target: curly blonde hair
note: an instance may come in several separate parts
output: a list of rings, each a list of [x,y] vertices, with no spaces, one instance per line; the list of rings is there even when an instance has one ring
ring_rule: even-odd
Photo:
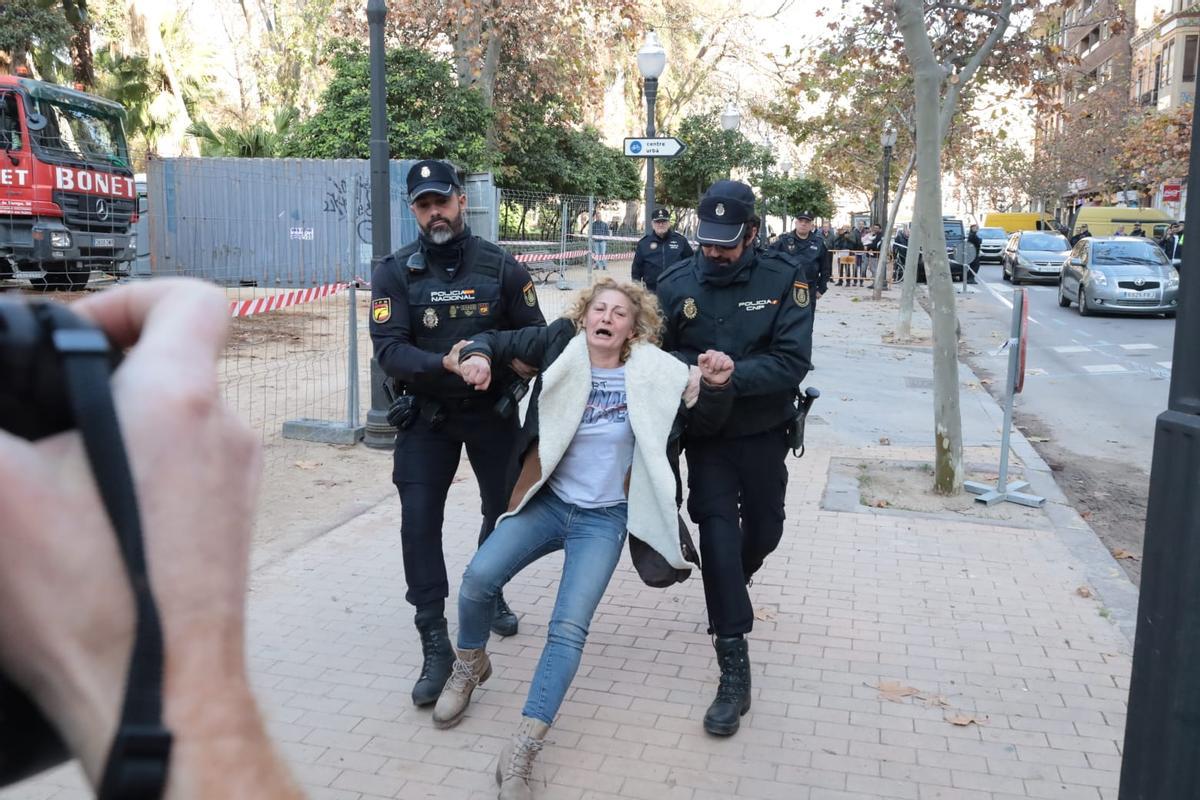
[[[580,291],[563,315],[574,323],[577,332],[583,330],[587,310],[601,292],[611,290],[619,292],[629,299],[634,315],[634,336],[622,345],[621,360],[626,361],[629,357],[633,343],[645,342],[655,345],[661,344],[661,332],[663,325],[663,316],[656,296],[640,282],[619,282],[610,276],[602,276],[590,287]]]

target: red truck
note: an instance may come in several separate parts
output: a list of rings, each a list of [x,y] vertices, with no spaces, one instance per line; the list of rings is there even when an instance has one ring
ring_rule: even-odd
[[[0,277],[24,277],[43,289],[64,289],[85,285],[93,269],[116,275],[126,274],[136,253],[137,192],[122,123],[125,111],[118,103],[53,84],[12,75],[0,75]]]

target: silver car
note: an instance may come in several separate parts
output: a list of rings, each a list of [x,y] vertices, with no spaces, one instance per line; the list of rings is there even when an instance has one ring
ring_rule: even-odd
[[[1003,253],[1006,246],[1008,235],[1003,228],[994,227],[992,228],[984,227],[978,229],[977,234],[981,240],[980,253],[980,262],[1001,263],[1003,259]]]
[[[1004,280],[1010,280],[1015,285],[1027,280],[1032,281],[1054,282],[1058,281],[1064,260],[1072,249],[1065,236],[1056,232],[1027,230],[1015,233],[1011,236],[1002,258],[1002,269]]]
[[[1159,314],[1174,318],[1177,309],[1179,280],[1178,272],[1155,242],[1139,237],[1106,237],[1084,239],[1077,243],[1064,264],[1059,285],[1059,306],[1068,307],[1075,301],[1081,316],[1103,311],[1138,315]]]

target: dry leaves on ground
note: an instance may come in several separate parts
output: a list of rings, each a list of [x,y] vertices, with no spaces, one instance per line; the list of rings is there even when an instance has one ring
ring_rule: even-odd
[[[946,716],[944,720],[953,725],[963,727],[973,724],[978,725],[984,724],[987,720],[987,716],[977,716],[973,714],[960,713],[954,715]]]
[[[308,470],[314,470],[321,466],[321,462],[300,460],[294,463],[294,466],[301,469]]]
[[[886,508],[890,505],[886,499],[879,499],[870,504],[875,508]]]
[[[1112,555],[1119,560],[1140,560],[1140,557],[1122,548],[1117,548],[1112,551]]]
[[[891,445],[891,440],[887,437],[880,437],[879,442],[880,445],[889,446]]]
[[[896,681],[880,681],[877,686],[866,685],[879,690],[880,698],[893,702],[898,703],[902,702],[905,698],[921,696],[921,692],[914,687],[908,686]]]
[[[1077,595],[1083,598],[1090,598],[1094,597],[1094,593],[1089,587],[1085,586],[1081,586],[1076,589]]]
[[[754,619],[761,621],[775,620],[775,611],[766,607],[760,607],[754,611]]]

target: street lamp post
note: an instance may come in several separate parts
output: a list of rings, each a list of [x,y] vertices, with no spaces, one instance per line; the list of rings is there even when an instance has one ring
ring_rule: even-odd
[[[790,170],[792,166],[791,161],[785,157],[779,164],[780,169],[785,181],[790,178]],[[788,230],[788,207],[786,201],[783,203],[782,216],[782,220],[781,235]]]
[[[1200,247],[1185,248],[1180,283],[1168,409],[1157,418],[1144,542],[1143,565],[1119,794],[1120,800],[1198,797],[1200,792],[1200,684],[1194,679],[1195,665],[1200,662],[1200,594],[1194,589],[1200,581],[1200,547],[1195,534],[1200,528],[1200,398],[1200,365],[1190,350],[1200,338]],[[1200,243],[1200,126],[1193,122],[1185,235],[1190,231],[1193,240]]]
[[[386,112],[386,73],[384,27],[387,12],[385,0],[367,0],[367,14],[369,33],[371,135],[369,144],[370,164],[372,246],[373,264],[389,254],[391,249],[390,214],[390,185],[388,135],[388,122]],[[388,406],[383,385],[385,376],[374,356],[370,363],[371,386],[370,391],[371,406],[366,418],[364,442],[367,446],[381,449],[393,447],[396,431],[387,421]]]
[[[769,133],[765,138],[765,148],[763,158],[763,171],[761,188],[762,198],[762,215],[758,237],[760,247],[766,247],[768,243],[768,225],[769,209],[768,198],[769,166],[772,155],[772,141]]]
[[[720,125],[724,131],[736,131],[740,128],[741,115],[737,108],[731,100],[722,112],[720,116]],[[731,178],[731,168],[727,173],[727,178]]]
[[[893,150],[897,140],[897,133],[892,123],[887,121],[880,136],[883,153],[882,181],[880,197],[881,212],[880,217],[882,230],[886,233],[888,229],[888,220],[889,212],[888,199],[890,180],[890,167]],[[881,289],[887,287],[888,281],[887,271],[888,255],[885,251],[879,253],[879,262],[876,267],[876,286]]]
[[[647,109],[646,135],[649,139],[655,136],[655,108],[658,84],[658,80],[666,66],[666,53],[655,32],[652,30],[647,33],[644,45],[638,50],[637,59],[638,69],[644,80],[644,87]],[[644,228],[647,232],[651,229],[651,219],[655,204],[655,158],[646,158],[647,168],[645,199]]]

